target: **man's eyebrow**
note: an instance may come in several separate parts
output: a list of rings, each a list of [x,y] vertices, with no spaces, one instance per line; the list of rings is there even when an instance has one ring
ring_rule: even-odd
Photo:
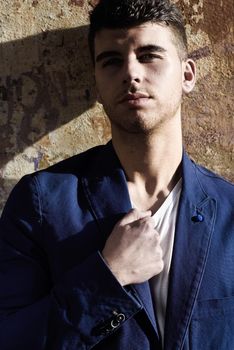
[[[138,48],[137,51],[140,53],[148,51],[153,52],[157,52],[161,53],[166,52],[166,49],[158,45],[151,44],[149,45],[145,45]]]
[[[95,58],[96,63],[106,58],[108,58],[114,56],[121,56],[121,54],[117,51],[105,51],[101,52],[98,56],[97,54],[96,60]]]

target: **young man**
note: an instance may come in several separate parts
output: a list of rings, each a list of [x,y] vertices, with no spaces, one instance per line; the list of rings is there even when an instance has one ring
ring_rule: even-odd
[[[186,37],[181,16],[175,6],[164,0],[101,0],[91,15],[89,42],[94,65],[98,97],[111,121],[112,141],[105,146],[100,146],[62,162],[46,170],[24,177],[12,192],[1,218],[0,269],[0,337],[1,349],[60,350],[70,349],[137,350],[161,349],[172,350],[206,350],[211,349],[232,350],[234,342],[234,271],[233,186],[223,179],[190,161],[183,149],[181,129],[181,101],[183,93],[189,93],[195,85],[195,63],[187,57]]]

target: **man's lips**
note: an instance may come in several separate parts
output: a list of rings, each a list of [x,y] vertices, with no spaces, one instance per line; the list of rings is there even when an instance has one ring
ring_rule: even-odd
[[[146,94],[142,93],[129,93],[125,95],[124,96],[120,101],[121,102],[127,102],[139,100],[143,99],[147,99],[151,98]]]

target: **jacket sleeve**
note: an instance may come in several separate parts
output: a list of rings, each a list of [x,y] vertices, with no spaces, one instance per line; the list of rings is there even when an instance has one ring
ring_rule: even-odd
[[[98,251],[89,256],[81,263],[65,273],[57,284],[53,285],[49,264],[49,258],[43,245],[43,236],[41,228],[40,203],[36,189],[35,180],[25,176],[18,184],[12,192],[4,209],[0,222],[0,350],[38,350],[91,349],[109,334],[119,328],[141,309],[140,303],[125,290],[117,281],[103,260],[101,255]]]

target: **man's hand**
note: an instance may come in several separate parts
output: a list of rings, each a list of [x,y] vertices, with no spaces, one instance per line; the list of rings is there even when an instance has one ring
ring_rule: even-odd
[[[103,257],[110,269],[122,286],[134,283],[141,283],[160,273],[163,269],[162,250],[159,241],[160,240],[158,232],[154,229],[154,222],[150,211],[143,212],[133,209],[120,220],[115,226],[112,232],[108,238],[102,253]]]

